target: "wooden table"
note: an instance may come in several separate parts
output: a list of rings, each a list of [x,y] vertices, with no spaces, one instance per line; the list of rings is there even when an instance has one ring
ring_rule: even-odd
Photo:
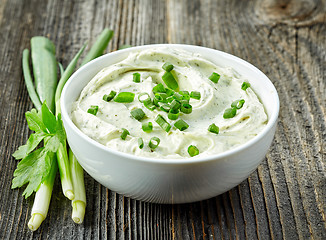
[[[223,239],[326,239],[326,118],[326,1],[305,1],[256,0],[250,1],[208,0],[180,1],[172,0],[112,1],[78,0],[47,1],[37,0],[0,0],[0,107],[1,111],[0,178],[0,239]],[[11,155],[18,147],[26,141],[29,135],[24,113],[32,108],[23,80],[21,65],[22,49],[31,47],[29,41],[32,36],[41,35],[49,37],[57,47],[57,57],[65,67],[86,40],[92,42],[104,27],[114,29],[115,35],[109,46],[109,52],[126,43],[134,46],[155,43],[181,43],[198,45],[218,49],[238,56],[250,62],[267,74],[277,88],[281,103],[278,127],[274,141],[265,159],[255,172],[238,186],[220,196],[200,202],[178,205],[160,205],[138,201],[121,196],[103,187],[89,176],[85,176],[88,202],[84,224],[76,225],[71,219],[71,206],[61,193],[59,178],[56,182],[48,216],[39,230],[33,233],[27,229],[33,198],[25,200],[22,196],[23,189],[11,190],[12,176],[17,163]]]

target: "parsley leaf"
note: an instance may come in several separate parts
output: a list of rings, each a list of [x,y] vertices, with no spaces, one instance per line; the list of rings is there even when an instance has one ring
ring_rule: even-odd
[[[37,132],[32,134],[31,134],[25,145],[20,146],[13,154],[13,157],[18,160],[21,159],[25,158],[29,153],[35,149],[44,138],[46,135],[45,133],[41,132]]]
[[[27,111],[25,114],[26,119],[30,130],[37,132],[42,132],[46,133],[47,131],[45,126],[42,120],[41,112],[37,112],[36,109],[32,109],[31,111]]]
[[[20,146],[18,149],[12,156],[18,160],[22,159],[19,163],[14,173],[14,177],[12,181],[12,188],[16,188],[28,184],[23,194],[26,198],[39,188],[40,184],[44,181],[50,172],[52,166],[56,160],[56,154],[60,145],[66,145],[66,135],[60,115],[56,118],[44,102],[43,104],[41,110],[37,111],[33,109],[25,114],[28,125],[31,130],[35,131],[35,133],[31,134],[25,145]],[[38,147],[43,140],[43,146]]]
[[[56,122],[57,124],[56,118],[48,108],[46,104],[43,104],[41,109],[42,113],[42,120],[45,126],[51,134],[56,132]]]
[[[52,152],[46,151],[45,148],[39,148],[31,153],[26,157],[20,161],[14,173],[14,178],[12,182],[12,188],[20,187],[28,183],[26,188],[23,193],[26,198],[30,196],[33,192],[37,190],[42,181],[47,177],[50,171],[53,161],[56,161],[55,154]]]

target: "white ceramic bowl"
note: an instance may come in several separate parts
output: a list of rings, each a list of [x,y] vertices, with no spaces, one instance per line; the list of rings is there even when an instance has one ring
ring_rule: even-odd
[[[192,202],[211,198],[229,190],[243,181],[253,172],[264,158],[271,144],[275,132],[279,109],[279,100],[277,92],[270,80],[258,69],[242,59],[220,51],[197,46],[173,44],[167,46],[198,53],[205,58],[223,67],[230,66],[242,75],[246,77],[264,105],[268,116],[268,123],[264,130],[245,144],[225,152],[207,157],[182,159],[153,159],[131,155],[110,149],[91,139],[77,128],[70,118],[71,107],[73,102],[77,99],[81,91],[97,72],[105,67],[123,60],[131,52],[161,46],[166,46],[166,43],[158,45],[147,45],[121,50],[107,54],[86,64],[73,74],[63,89],[61,100],[62,118],[67,135],[69,145],[83,168],[95,179],[106,187],[116,192],[135,199],[159,203],[181,203]]]

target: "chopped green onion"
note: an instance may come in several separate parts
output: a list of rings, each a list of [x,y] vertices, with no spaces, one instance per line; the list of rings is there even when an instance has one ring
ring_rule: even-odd
[[[170,103],[174,100],[174,97],[172,96],[170,96],[166,98],[166,100],[169,104]]]
[[[105,94],[103,97],[103,100],[108,102],[112,100],[116,95],[116,92],[112,90],[111,91],[109,94]]]
[[[169,96],[174,96],[172,95],[176,92],[174,91],[173,90],[169,88],[165,88],[165,93]]]
[[[193,145],[190,145],[188,148],[188,152],[191,157],[195,156],[199,154],[199,151],[197,147]]]
[[[151,101],[151,99],[148,93],[144,92],[145,93],[140,93],[138,96],[139,103],[140,102],[145,104],[146,103],[152,102]]]
[[[210,125],[208,129],[208,131],[213,133],[218,134],[219,132],[219,128],[220,127],[216,126],[214,123]]]
[[[167,99],[167,94],[165,93],[155,93],[155,98],[157,98],[158,102],[167,102],[166,97]]]
[[[169,132],[170,128],[171,130],[171,125],[159,114],[158,114],[155,120],[157,123],[164,131]]]
[[[144,146],[144,143],[142,138],[139,138],[138,141],[138,145],[141,150]]]
[[[133,117],[137,120],[139,121],[145,117],[145,115],[144,111],[140,108],[135,108],[137,109],[134,109],[130,112]]]
[[[171,104],[170,105],[171,109],[174,110],[178,110],[181,106],[181,105],[177,100],[173,100]]]
[[[158,107],[159,107],[159,100],[155,97],[154,96],[153,103],[154,105]]]
[[[174,98],[179,101],[182,100],[182,95],[176,92],[173,94],[173,96]]]
[[[189,95],[189,92],[187,91],[179,91],[180,94],[184,96],[187,95]]]
[[[98,111],[98,106],[94,105],[90,105],[92,106],[86,111],[91,114],[96,115]]]
[[[178,88],[178,84],[176,80],[171,72],[165,72],[162,77],[163,80],[166,85],[173,90],[177,90]]]
[[[152,131],[153,127],[152,122],[147,122],[149,123],[142,123],[142,129],[143,131],[148,133]]]
[[[186,129],[190,126],[183,120],[181,119],[177,121],[174,123],[174,126],[180,130],[181,131],[187,130]]]
[[[152,111],[157,107],[152,103],[154,102],[149,101],[151,102],[144,102],[144,106],[148,109]]]
[[[187,99],[184,99],[180,100],[181,105],[184,104],[189,104],[189,101],[191,100]]]
[[[232,108],[230,108],[226,109],[223,115],[223,118],[226,119],[233,118],[236,114],[237,109],[234,107]]]
[[[122,140],[125,140],[128,134],[129,135],[130,134],[128,130],[124,128],[122,128],[122,132],[123,131],[121,135],[120,136]]]
[[[160,109],[166,112],[169,112],[171,108],[170,105],[169,105],[166,103],[159,103]]]
[[[167,92],[166,91],[166,90],[162,83],[161,83],[157,84],[157,85],[153,87],[152,91],[154,94],[158,92],[163,93]]]
[[[182,98],[182,100],[187,100],[189,103],[190,98],[190,95],[183,95]]]
[[[129,103],[133,101],[134,99],[135,94],[131,92],[120,92],[114,99],[115,102],[124,103]]]
[[[217,73],[213,72],[209,78],[209,79],[215,83],[217,83],[219,81],[220,77],[221,76]]]
[[[201,98],[201,93],[197,91],[193,91],[190,93],[190,97],[198,100]]]
[[[133,82],[138,83],[140,83],[140,74],[138,73],[133,73]]]
[[[142,103],[143,103],[145,107],[152,111],[156,108],[151,99],[148,93],[144,92],[146,93],[140,93],[138,96],[138,100]]]
[[[245,91],[245,90],[251,86],[252,85],[248,82],[243,82],[242,87],[241,85],[241,89]]]
[[[152,137],[149,142],[149,146],[152,150],[153,149],[157,148],[160,142],[160,139],[157,137]]]
[[[176,110],[170,109],[169,114],[168,112],[168,117],[170,120],[174,120],[178,119],[179,115],[179,110],[178,109]]]
[[[182,112],[186,114],[190,114],[192,111],[192,106],[190,104],[186,103],[182,103],[180,110]]]
[[[188,91],[179,91],[179,92],[182,96],[182,100],[190,100],[190,96]]]
[[[161,67],[166,71],[169,72],[172,70],[173,70],[174,67],[171,63],[167,62]]]
[[[243,99],[239,100],[237,100],[233,102],[232,101],[231,107],[238,108],[236,109],[241,109],[242,108],[244,103],[245,103],[245,100]]]

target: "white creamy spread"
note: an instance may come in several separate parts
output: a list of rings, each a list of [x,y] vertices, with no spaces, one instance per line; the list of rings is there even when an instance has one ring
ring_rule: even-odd
[[[242,83],[251,81],[244,78],[231,68],[222,68],[196,54],[171,48],[155,48],[132,53],[124,60],[100,71],[87,85],[82,91],[79,98],[73,105],[71,115],[72,120],[79,129],[91,138],[112,149],[131,154],[152,158],[190,158],[188,151],[190,145],[196,146],[199,151],[199,156],[205,156],[220,153],[245,143],[259,133],[265,126],[268,120],[262,104],[250,86],[245,90],[241,89]],[[192,113],[188,114],[180,113],[179,118],[185,121],[190,127],[182,131],[173,126],[176,120],[170,120],[167,113],[157,108],[152,111],[146,108],[138,99],[138,94],[146,92],[153,100],[154,96],[152,88],[161,82],[166,88],[161,76],[166,72],[161,68],[166,61],[174,65],[172,72],[179,85],[179,90],[194,91],[200,92],[201,96],[199,100],[191,98],[189,103],[192,107]],[[119,103],[112,100],[108,102],[103,100],[103,95],[109,94],[111,90],[118,92],[135,92],[135,99],[130,103]],[[223,112],[230,107],[231,103],[240,99],[246,100],[243,106],[233,118],[223,119]],[[170,132],[166,132],[154,121],[158,114],[162,115],[167,122],[172,126]],[[147,116],[139,121],[132,117],[130,111],[140,107]],[[157,148],[152,149],[147,145],[151,137],[158,137],[160,142]],[[142,131],[142,122],[153,122],[153,131],[149,133]],[[218,135],[208,131],[208,127],[213,123],[220,128]],[[214,71],[221,76],[217,83],[212,82],[209,77]],[[94,115],[87,112],[91,105],[98,105],[98,113]],[[140,83],[133,82],[133,73],[140,73],[141,77]],[[127,129],[130,133],[125,140],[121,139],[122,128]],[[143,138],[144,146],[141,150],[138,143],[139,138]]]

